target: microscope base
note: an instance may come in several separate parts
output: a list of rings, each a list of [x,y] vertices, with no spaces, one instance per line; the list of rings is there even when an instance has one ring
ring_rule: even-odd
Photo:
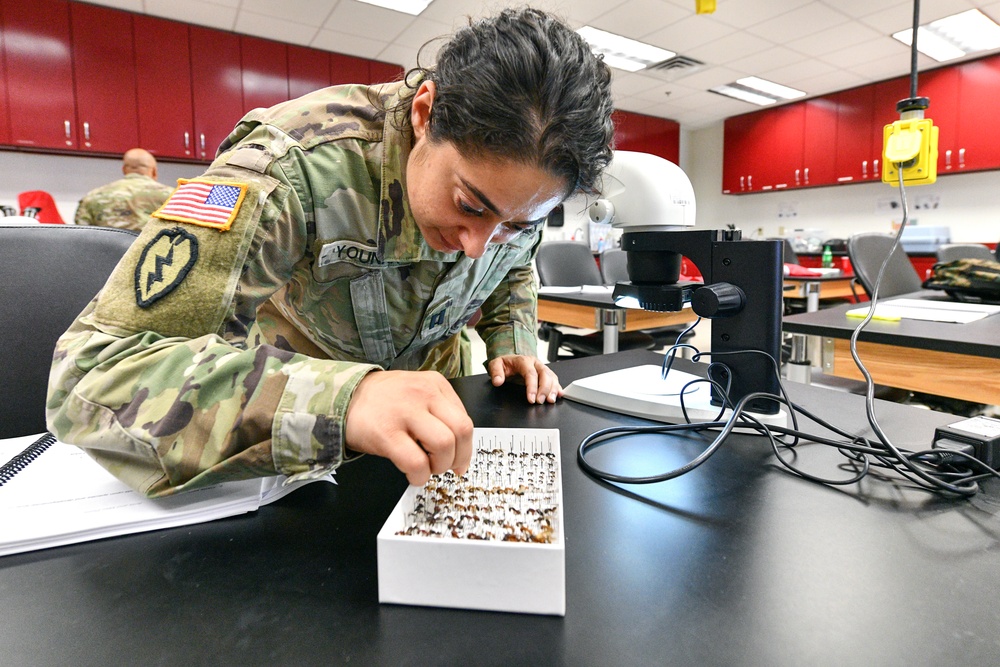
[[[684,411],[681,407],[681,391],[685,384],[702,378],[677,370],[671,370],[666,379],[661,379],[661,367],[653,365],[646,365],[609,372],[573,381],[565,390],[564,397],[577,402],[615,412],[673,424],[685,423]],[[684,403],[689,421],[693,423],[728,419],[732,412],[728,409],[720,416],[720,406],[711,405],[711,385],[706,382],[699,382],[687,388],[684,394]],[[789,426],[788,412],[781,408],[778,413],[769,415],[751,412],[746,413],[767,426]],[[754,432],[750,429],[739,428],[739,432]]]

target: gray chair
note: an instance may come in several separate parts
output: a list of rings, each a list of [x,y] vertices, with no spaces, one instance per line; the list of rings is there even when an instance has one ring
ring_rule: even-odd
[[[540,244],[535,259],[535,265],[540,284],[546,286],[573,287],[587,285],[601,285],[606,284],[589,247],[582,243],[570,241],[552,241]],[[564,332],[552,323],[541,322],[538,337],[548,342],[548,361],[558,360],[560,350],[565,350],[570,357],[591,356],[603,354],[603,335],[599,332],[591,334],[575,334]],[[656,343],[650,335],[640,332],[619,332],[618,350],[641,349],[652,349]]]
[[[0,439],[45,432],[45,398],[55,342],[103,286],[111,272],[136,237],[134,232],[109,228],[51,224],[0,227]]]
[[[941,245],[937,251],[937,262],[949,262],[961,259],[982,259],[990,261],[996,261],[995,255],[985,244],[969,243],[964,243],[960,244],[947,244]]]
[[[871,298],[882,263],[891,250],[892,255],[884,275],[879,291],[880,298],[894,296],[921,290],[921,279],[901,246],[894,247],[895,239],[894,235],[874,233],[863,233],[851,236],[847,243],[847,250],[857,281]]]

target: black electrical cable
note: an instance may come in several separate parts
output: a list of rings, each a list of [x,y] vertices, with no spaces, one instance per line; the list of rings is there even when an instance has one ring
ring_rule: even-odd
[[[911,46],[910,98],[916,98],[918,93],[918,87],[917,83],[918,75],[918,54],[917,45],[919,25],[920,5],[920,0],[914,0],[913,5],[913,20]]]

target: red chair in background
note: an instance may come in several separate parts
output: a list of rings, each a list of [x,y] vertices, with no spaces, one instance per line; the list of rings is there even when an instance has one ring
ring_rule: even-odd
[[[57,224],[65,224],[59,213],[52,196],[47,191],[28,191],[18,194],[18,203],[22,216],[33,218],[42,223]]]

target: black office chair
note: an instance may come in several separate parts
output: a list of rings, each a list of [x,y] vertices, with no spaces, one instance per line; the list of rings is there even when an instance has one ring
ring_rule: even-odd
[[[49,372],[56,340],[104,285],[109,275],[136,236],[135,232],[109,228],[67,225],[45,224],[41,225],[0,227],[0,438],[35,434],[46,431],[45,404]]]
[[[848,255],[856,277],[856,282],[860,284],[867,295],[871,297],[882,264],[888,254],[892,251],[892,256],[887,266],[879,291],[880,298],[890,297],[920,290],[922,282],[916,270],[901,247],[893,248],[895,237],[889,234],[869,233],[852,235],[848,240],[847,247]],[[855,292],[856,301],[858,296]]]
[[[937,251],[937,262],[949,262],[961,259],[982,259],[990,261],[996,261],[995,255],[985,244],[969,243],[964,243],[960,244],[945,244],[940,246]]]
[[[534,262],[541,286],[573,287],[587,285],[604,285],[604,280],[589,247],[583,243],[568,241],[550,241],[540,245]],[[564,332],[552,323],[540,322],[539,337],[548,343],[548,361],[558,360],[560,350],[568,351],[568,357],[595,356],[603,353],[603,335],[599,332],[588,334],[575,334]],[[620,332],[618,338],[618,349],[622,351],[632,349],[652,349],[656,343],[651,336],[641,332]]]

